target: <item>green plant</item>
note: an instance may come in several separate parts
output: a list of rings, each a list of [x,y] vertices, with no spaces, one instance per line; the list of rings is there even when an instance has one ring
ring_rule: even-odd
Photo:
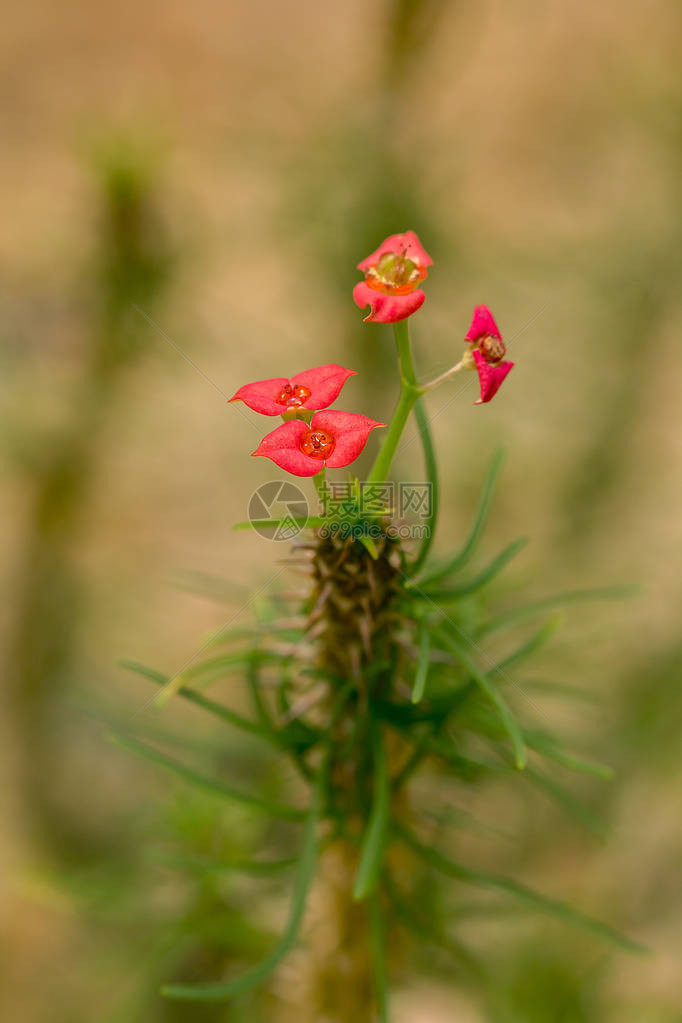
[[[513,366],[489,309],[477,306],[463,358],[432,384],[420,385],[412,360],[407,320],[425,301],[419,286],[431,261],[412,232],[391,237],[361,265],[367,280],[354,290],[357,304],[371,306],[370,320],[393,324],[400,374],[400,397],[368,478],[344,477],[336,487],[326,470],[350,465],[379,424],[365,416],[326,411],[351,373],[337,366],[318,367],[289,380],[279,377],[244,386],[235,396],[260,412],[284,420],[255,450],[298,477],[314,476],[319,506],[316,514],[242,523],[236,528],[300,531],[294,551],[299,568],[308,574],[308,593],[301,601],[276,596],[261,601],[259,622],[251,629],[228,629],[214,640],[212,652],[171,679],[136,663],[126,666],[160,686],[158,707],[177,695],[266,746],[277,763],[288,758],[299,781],[275,794],[210,777],[135,737],[118,737],[122,746],[192,784],[273,821],[301,828],[288,920],[270,954],[246,971],[213,983],[171,983],[162,990],[169,999],[211,1002],[235,998],[267,981],[299,941],[310,899],[320,925],[299,965],[294,1002],[296,1020],[389,1020],[389,981],[403,971],[414,946],[429,946],[461,968],[462,983],[485,983],[487,965],[467,947],[445,912],[449,882],[509,900],[634,951],[640,947],[609,926],[500,872],[471,865],[453,853],[453,826],[461,822],[442,794],[474,789],[490,779],[512,784],[521,776],[546,791],[572,813],[591,823],[570,791],[545,770],[548,764],[599,778],[610,778],[610,769],[565,747],[547,727],[525,721],[521,701],[539,709],[509,673],[551,638],[557,626],[556,609],[579,599],[617,596],[618,589],[568,593],[491,614],[485,597],[489,586],[526,543],[518,539],[474,569],[502,460],[499,451],[492,459],[470,531],[456,550],[439,559],[431,556],[439,505],[438,466],[424,402],[425,392],[463,370],[478,371],[482,404],[490,401]],[[414,412],[423,447],[426,476],[417,549],[405,543],[396,514],[390,469],[407,421]],[[208,697],[204,690],[218,678],[243,676],[253,705],[248,717]],[[502,660],[492,661],[485,648],[491,633],[522,631]]]

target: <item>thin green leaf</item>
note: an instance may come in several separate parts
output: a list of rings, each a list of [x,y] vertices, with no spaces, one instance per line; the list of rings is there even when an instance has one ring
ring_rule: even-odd
[[[473,683],[468,683],[458,688],[454,688],[449,692],[444,692],[417,705],[377,700],[373,703],[374,712],[377,717],[387,721],[392,725],[407,732],[418,722],[442,721],[459,708],[477,688]]]
[[[429,514],[426,520],[426,529],[417,556],[414,561],[409,567],[409,575],[416,575],[425,563],[434,538],[438,513],[439,497],[439,485],[437,463],[430,427],[429,420],[423,398],[419,397],[416,402],[414,408],[414,413],[422,445],[427,479],[431,486]]]
[[[440,921],[434,919],[434,914],[427,911],[422,907],[417,908],[411,905],[399,890],[393,879],[387,874],[385,881],[386,893],[395,916],[402,924],[421,940],[443,949],[464,966],[481,982],[487,981],[487,977],[482,966],[463,944],[451,936],[444,933]]]
[[[564,787],[548,776],[533,767],[529,767],[526,772],[529,779],[547,795],[562,807],[562,809],[585,829],[601,839],[605,837],[607,831],[604,821],[591,812],[589,808]]]
[[[570,683],[563,683],[535,678],[526,678],[524,682],[524,690],[528,692],[536,692],[551,696],[566,697],[594,704],[601,703],[598,692]]]
[[[461,777],[467,779],[478,774],[482,771],[502,771],[508,769],[503,765],[472,758],[458,752],[448,740],[427,733],[417,737],[411,731],[405,731],[405,736],[415,744],[415,748],[402,767],[394,777],[392,781],[392,790],[395,792],[407,782],[424,758],[429,755],[438,757],[459,770]]]
[[[373,739],[373,753],[374,787],[372,808],[365,832],[361,849],[360,860],[354,884],[353,897],[356,901],[364,900],[375,888],[382,864],[390,813],[390,787],[388,766],[381,727],[375,723]]]
[[[264,638],[271,638],[275,635],[278,639],[298,641],[303,637],[303,629],[292,626],[279,627],[276,621],[271,620],[266,622],[260,622],[255,626],[238,630],[233,628],[216,631],[205,644],[206,650],[221,646],[227,642],[232,642],[242,639],[246,639],[251,643],[257,643],[261,659],[276,663],[287,659],[288,655],[272,650],[263,651],[260,647]],[[253,656],[254,650],[252,648],[242,652],[247,656]],[[276,614],[287,613],[281,608]]]
[[[211,984],[187,985],[169,985],[162,988],[162,994],[170,998],[187,1001],[221,1001],[235,997],[259,985],[279,966],[295,942],[303,919],[308,894],[315,871],[318,849],[317,831],[328,785],[335,745],[330,739],[315,785],[312,805],[307,816],[298,871],[294,888],[289,919],[286,928],[270,956],[245,974],[228,981]],[[340,691],[331,712],[329,735],[333,735],[333,727],[354,688],[354,682],[347,682]]]
[[[498,662],[495,671],[502,672],[530,656],[543,646],[554,634],[562,623],[561,615],[555,615],[518,648],[506,657]]]
[[[181,688],[190,684],[191,680],[201,680],[202,685],[206,685],[210,682],[225,678],[229,671],[236,668],[243,668],[248,662],[248,658],[244,655],[234,655],[230,657],[224,657],[212,659],[192,666],[174,676],[168,678],[160,693],[155,698],[154,703],[157,708],[162,709],[173,696],[177,695]]]
[[[378,550],[374,541],[370,536],[359,532],[357,538],[359,541],[365,548],[368,552],[373,560],[377,560],[379,556]]]
[[[255,722],[249,720],[198,692],[187,687],[183,687],[177,692],[180,697],[206,710],[215,716],[243,730],[272,742],[274,738],[273,734],[270,730]],[[118,661],[120,666],[162,686],[167,685],[169,680],[167,676],[137,662],[126,660]]]
[[[148,745],[130,737],[112,733],[109,738],[113,743],[175,774],[191,784],[211,794],[247,805],[276,817],[296,821],[306,817],[303,812],[294,808],[264,800],[240,791],[199,773]]]
[[[168,985],[163,987],[161,993],[168,998],[187,1001],[220,1001],[230,999],[254,988],[264,981],[280,964],[296,941],[302,921],[308,894],[315,870],[317,855],[317,830],[320,813],[321,793],[316,789],[312,805],[307,816],[299,867],[294,888],[289,919],[283,934],[270,955],[259,964],[240,976],[228,981],[210,984],[184,985]]]
[[[443,639],[450,647],[472,678],[487,696],[498,712],[499,717],[512,742],[517,768],[524,769],[526,762],[526,753],[521,730],[511,710],[494,683],[487,674],[480,670],[469,656],[460,642],[454,639],[451,634],[445,632]]]
[[[437,737],[429,737],[425,743],[425,751],[441,758],[455,767],[467,773],[492,772],[500,772],[510,769],[503,764],[474,758],[461,753],[455,749],[450,740]]]
[[[477,575],[459,586],[440,590],[425,588],[431,585],[431,581],[426,581],[413,591],[417,594],[439,603],[454,601],[469,595],[481,589],[495,578],[506,566],[528,543],[528,539],[522,537],[512,542],[499,554]]]
[[[429,629],[422,623],[420,623],[420,638],[418,662],[411,698],[413,705],[420,702],[424,694],[429,668],[430,647],[431,649]]]
[[[256,519],[237,523],[232,526],[233,530],[237,531],[253,529],[258,530],[265,528],[272,528],[277,529],[284,525],[290,526],[294,525],[300,528],[319,528],[327,523],[328,519],[322,516],[305,516],[303,517],[292,517],[277,519]]]
[[[392,790],[395,792],[404,786],[427,754],[426,746],[427,736],[423,735],[418,738],[414,737],[415,747],[412,753],[407,759],[400,770],[394,777],[392,781]]]
[[[253,722],[194,690],[184,687],[177,692],[179,696],[206,710],[215,716],[258,737],[263,740],[288,752],[294,757],[294,763],[307,778],[308,768],[301,760],[299,754],[311,748],[320,738],[321,734],[302,721],[292,722],[278,729],[272,724],[264,724]],[[166,676],[142,665],[129,661],[120,661],[120,665],[163,686],[167,681]],[[255,659],[261,661],[262,657],[259,652],[249,657],[249,664]]]
[[[188,667],[181,674],[183,679],[189,683],[200,679],[205,686],[207,682],[224,677],[232,669],[245,669],[256,656],[261,663],[280,663],[282,655],[258,648],[256,651],[248,649],[235,654],[222,654],[207,658]]]
[[[171,698],[175,696],[184,685],[185,681],[182,672],[168,679],[166,684],[153,700],[154,704],[156,708],[161,709],[169,702]]]
[[[510,609],[506,612],[502,612],[498,617],[477,631],[477,637],[489,634],[500,629],[534,617],[547,610],[564,607],[569,605],[593,602],[624,599],[634,596],[638,591],[637,586],[622,585],[586,590],[569,591],[539,599]]]
[[[559,749],[551,738],[539,732],[525,732],[524,736],[526,743],[530,748],[569,769],[577,772],[607,780],[612,780],[614,776],[614,770],[607,765],[583,759]]]
[[[396,826],[396,832],[404,842],[408,845],[426,862],[442,873],[462,882],[512,895],[529,906],[572,926],[585,930],[607,939],[632,952],[644,953],[648,951],[644,946],[622,935],[610,926],[583,913],[562,901],[547,897],[526,886],[508,877],[474,870],[444,856],[434,848],[423,844],[410,832],[401,826]]]
[[[477,512],[468,537],[460,551],[449,560],[446,564],[426,578],[420,585],[431,585],[462,569],[468,562],[475,551],[485,525],[494,489],[504,458],[504,453],[503,449],[498,449],[493,456],[483,486]]]
[[[260,665],[258,657],[256,653],[251,659],[247,668],[246,677],[252,699],[254,710],[260,721],[262,727],[273,733],[275,730],[275,726],[264,699],[261,692],[260,679]]]
[[[228,670],[237,667],[246,668],[256,656],[260,662],[271,662],[278,663],[282,660],[281,655],[265,651],[243,651],[233,655],[222,655],[191,665],[176,675],[168,679],[162,690],[154,700],[155,705],[159,708],[163,708],[173,696],[177,695],[188,681],[201,678],[204,684],[219,678],[223,678]],[[213,645],[216,640],[214,636],[209,645]]]

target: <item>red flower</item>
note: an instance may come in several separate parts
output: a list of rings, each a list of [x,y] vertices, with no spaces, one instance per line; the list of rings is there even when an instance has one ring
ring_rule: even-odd
[[[316,412],[310,424],[298,419],[291,420],[279,426],[263,439],[253,455],[268,457],[281,468],[298,476],[314,476],[324,467],[339,468],[348,465],[358,457],[365,445],[371,429],[385,425],[363,415],[331,410]]]
[[[492,314],[487,306],[477,306],[474,311],[472,322],[465,340],[472,344],[472,355],[478,372],[481,391],[480,398],[474,403],[478,404],[490,401],[497,392],[505,378],[515,364],[510,361],[502,361],[506,353],[506,348]]]
[[[281,415],[289,409],[301,408],[311,410],[324,409],[335,401],[347,379],[356,372],[334,364],[329,364],[302,372],[290,379],[282,378],[274,378],[245,385],[238,390],[230,401],[241,400],[251,409],[262,414],[272,416]]]
[[[369,305],[371,311],[364,321],[393,323],[408,317],[418,310],[425,300],[425,294],[417,287],[427,276],[427,269],[433,262],[421,245],[417,236],[412,230],[387,238],[374,253],[357,265],[365,274],[365,281],[357,284],[353,291],[354,302],[362,309]]]

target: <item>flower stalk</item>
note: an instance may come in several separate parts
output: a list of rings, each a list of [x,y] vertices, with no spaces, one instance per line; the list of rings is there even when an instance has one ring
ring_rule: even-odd
[[[393,324],[394,333],[399,363],[401,387],[398,403],[377,457],[368,477],[368,483],[383,483],[388,477],[393,460],[406,424],[416,403],[423,393],[423,389],[418,386],[413,363],[407,320],[404,319]]]
[[[422,386],[423,393],[429,391],[463,370],[470,370],[475,368],[475,366],[469,352],[466,352],[460,361],[451,368],[439,376]]]

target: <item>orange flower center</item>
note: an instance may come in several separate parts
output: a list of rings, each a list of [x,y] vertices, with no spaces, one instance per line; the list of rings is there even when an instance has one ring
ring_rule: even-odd
[[[301,451],[310,457],[320,459],[328,458],[332,453],[335,447],[335,440],[333,436],[323,431],[317,430],[307,431],[301,438],[299,445]]]
[[[479,341],[477,345],[485,360],[490,364],[496,364],[503,358],[506,353],[506,347],[504,343],[501,339],[488,334],[483,336]]]
[[[411,293],[427,275],[427,268],[419,266],[416,262],[406,257],[404,252],[398,253],[386,253],[379,260],[377,264],[366,271],[366,282],[369,287],[389,295],[403,295]]]
[[[288,408],[296,408],[301,406],[310,396],[312,392],[303,385],[296,385],[286,384],[277,397],[276,402]]]

